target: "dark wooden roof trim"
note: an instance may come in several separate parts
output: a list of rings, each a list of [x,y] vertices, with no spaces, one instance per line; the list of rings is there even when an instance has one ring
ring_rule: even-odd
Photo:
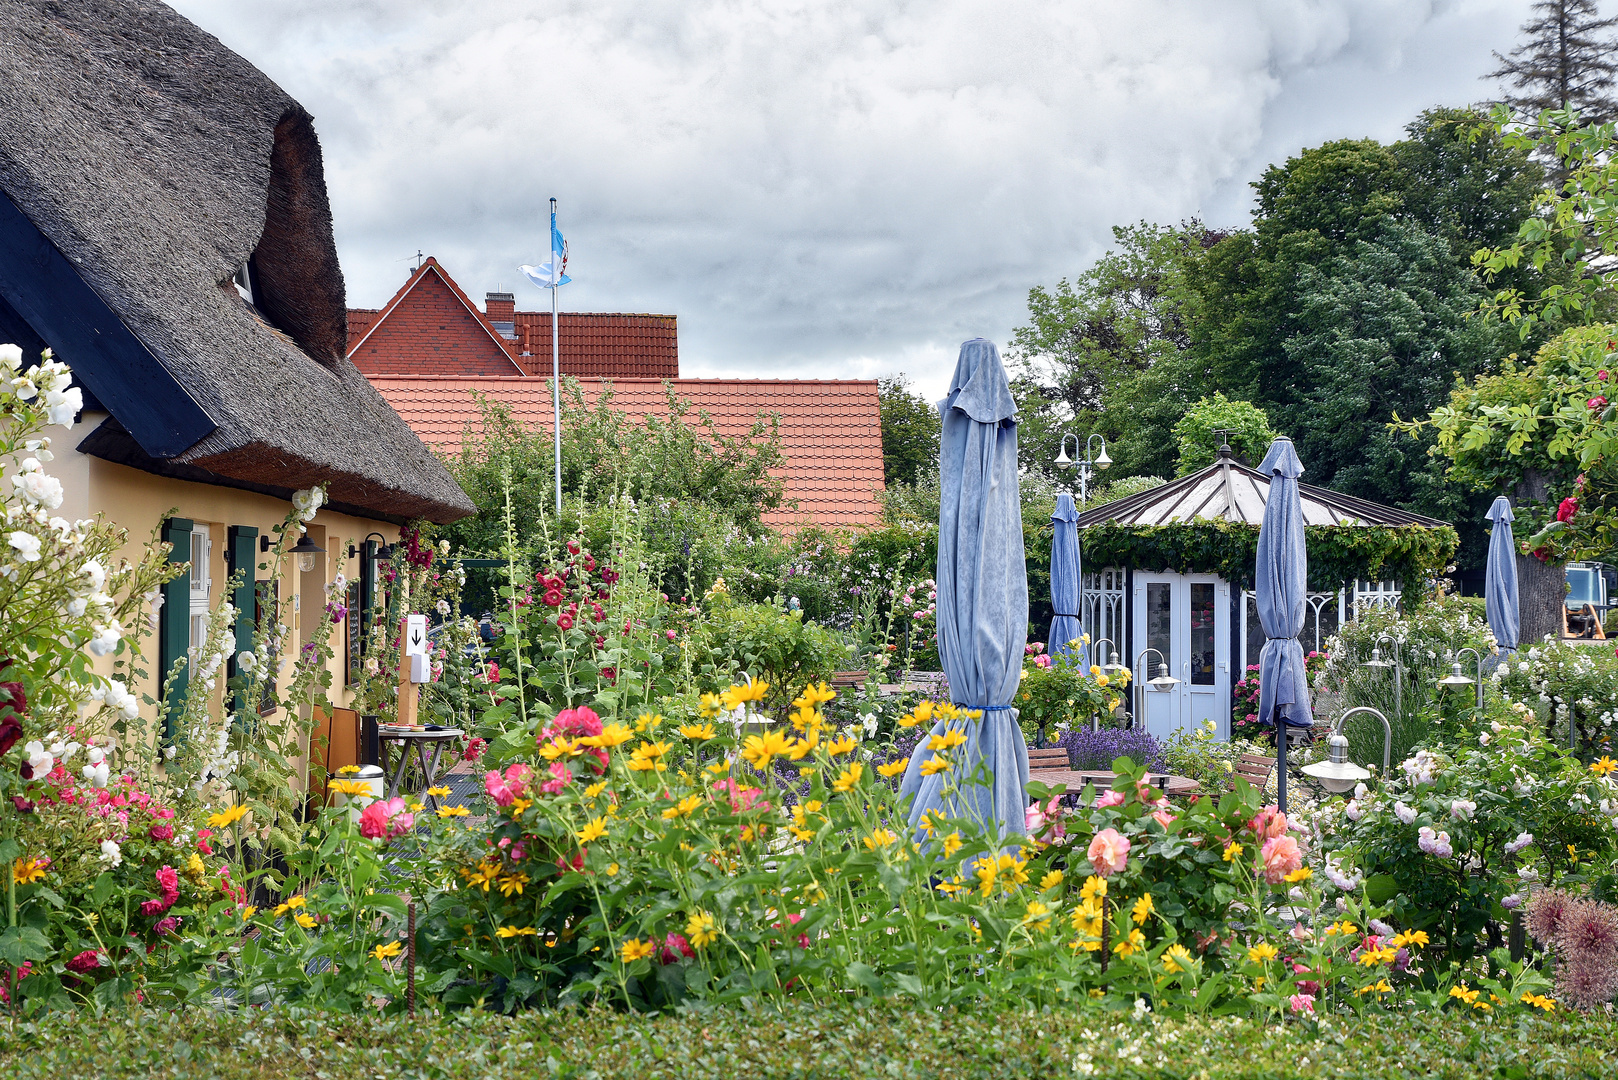
[[[71,263],[4,192],[0,190],[0,294],[73,371],[76,380],[81,382],[112,412],[145,453],[155,458],[178,456],[217,429],[215,422],[87,283]]]

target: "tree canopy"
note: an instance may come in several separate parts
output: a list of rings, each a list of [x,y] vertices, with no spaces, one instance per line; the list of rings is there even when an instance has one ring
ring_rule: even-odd
[[[1499,322],[1470,317],[1490,296],[1472,263],[1473,251],[1511,244],[1542,190],[1545,174],[1525,144],[1470,110],[1433,109],[1409,125],[1406,139],[1387,145],[1370,139],[1328,141],[1269,167],[1254,184],[1255,206],[1249,228],[1220,231],[1194,221],[1172,226],[1143,223],[1114,230],[1116,246],[1081,275],[1029,293],[1029,322],[1013,336],[1013,352],[1032,426],[1065,415],[1078,431],[1105,433],[1119,474],[1172,475],[1181,468],[1176,426],[1196,403],[1216,393],[1261,410],[1275,430],[1296,440],[1311,482],[1462,524],[1463,563],[1482,559],[1481,518],[1487,500],[1445,485],[1442,466],[1427,455],[1434,435],[1387,432],[1393,414],[1423,416],[1444,402],[1454,380],[1487,372],[1506,348]],[[1536,298],[1564,269],[1525,258],[1500,265],[1494,287]]]

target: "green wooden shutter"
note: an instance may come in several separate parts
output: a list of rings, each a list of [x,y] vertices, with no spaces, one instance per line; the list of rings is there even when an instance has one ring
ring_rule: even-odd
[[[259,530],[251,526],[229,526],[226,554],[230,574],[242,573],[241,580],[233,592],[232,602],[236,610],[235,635],[235,652],[252,651],[257,616],[256,555]],[[244,704],[239,694],[234,699],[234,709],[241,718]],[[235,657],[228,662],[228,677],[234,677],[237,673]]]
[[[159,626],[159,666],[157,674],[160,689],[177,661],[187,655],[190,632],[190,568],[163,586],[163,598]],[[164,696],[162,703],[165,742],[172,741],[176,735],[179,717],[186,699],[188,687],[188,671],[182,670]],[[170,518],[162,526],[162,539],[171,545],[170,563],[190,563],[193,521],[188,519]]]

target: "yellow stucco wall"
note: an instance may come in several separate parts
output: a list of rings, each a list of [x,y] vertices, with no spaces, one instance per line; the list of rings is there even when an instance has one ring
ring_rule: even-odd
[[[124,556],[132,561],[141,557],[161,519],[171,510],[178,517],[209,525],[212,544],[210,605],[216,608],[229,575],[226,565],[227,530],[231,526],[252,526],[267,536],[291,511],[291,503],[253,492],[162,477],[79,453],[71,448],[103,419],[104,414],[87,413],[72,435],[53,439],[57,459],[46,468],[64,484],[64,503],[57,513],[71,520],[102,515],[128,532]],[[352,581],[358,576],[358,559],[347,556],[351,545],[357,549],[368,534],[379,533],[389,544],[398,538],[399,528],[392,524],[322,509],[307,528],[313,541],[327,550],[311,573],[299,573],[292,557],[285,557],[279,571],[281,598],[295,598],[296,608],[283,610],[290,631],[283,654],[289,663],[324,619],[325,587],[340,570]],[[343,659],[346,624],[333,627],[332,701],[341,707],[351,698]],[[151,673],[143,685],[130,687],[135,694],[157,696],[164,673],[157,670],[157,635],[141,625],[140,647]],[[213,709],[223,710],[223,679],[213,691]],[[143,714],[155,734],[155,709],[143,703]],[[103,657],[98,665],[104,674],[111,672],[112,657]],[[271,558],[269,553],[256,551],[255,567]],[[269,568],[255,570],[256,580],[269,580]]]

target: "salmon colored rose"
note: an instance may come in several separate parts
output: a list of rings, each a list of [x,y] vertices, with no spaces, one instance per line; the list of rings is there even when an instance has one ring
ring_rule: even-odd
[[[1281,835],[1272,837],[1264,842],[1261,854],[1266,882],[1273,884],[1280,884],[1287,875],[1299,869],[1302,865],[1302,853],[1296,840],[1291,835]]]
[[[1113,828],[1107,828],[1098,832],[1090,843],[1087,853],[1096,874],[1104,878],[1125,868],[1131,845],[1129,839]]]

